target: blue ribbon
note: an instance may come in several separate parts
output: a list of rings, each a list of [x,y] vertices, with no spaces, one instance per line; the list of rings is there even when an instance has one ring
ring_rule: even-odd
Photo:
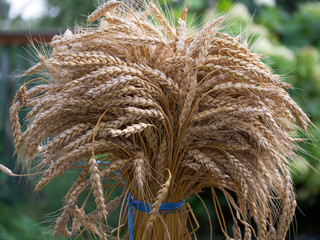
[[[134,240],[134,233],[133,229],[134,225],[134,221],[133,208],[138,211],[150,213],[152,209],[151,205],[153,205],[153,203],[149,204],[149,203],[142,201],[135,200],[131,194],[128,194],[127,200],[128,202],[128,224],[129,240]],[[179,201],[181,202],[169,203],[162,203],[160,206],[158,213],[165,211],[165,213],[171,213],[178,209],[184,205],[184,201]],[[97,160],[98,165],[99,164],[105,164],[110,163],[107,161],[101,161]],[[123,179],[119,170],[117,170],[117,172],[122,178]],[[123,182],[125,186],[124,179],[123,181]]]
[[[135,200],[132,195],[128,194],[127,200],[128,202],[128,224],[129,240],[134,240],[134,236],[133,231],[134,221],[133,208],[138,211],[150,213],[152,209],[151,206],[153,203],[150,204],[146,202]],[[160,206],[159,213],[163,211],[166,211],[166,213],[171,213],[178,209],[184,205],[184,201],[179,201],[181,202],[169,203],[162,203]]]

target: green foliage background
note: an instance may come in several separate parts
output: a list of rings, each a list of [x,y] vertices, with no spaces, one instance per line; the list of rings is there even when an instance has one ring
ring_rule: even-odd
[[[241,34],[244,42],[247,38],[248,45],[255,51],[267,56],[263,61],[286,81],[292,83],[295,88],[289,91],[292,96],[310,117],[316,127],[309,129],[313,141],[300,145],[307,151],[301,155],[308,160],[306,162],[298,162],[292,165],[293,174],[298,199],[297,226],[292,229],[288,240],[293,238],[315,240],[320,239],[320,222],[319,218],[320,208],[320,140],[320,133],[316,128],[320,128],[320,1],[300,1],[278,0],[275,5],[261,4],[249,0],[237,1],[223,0],[219,1],[197,0],[188,0],[189,25],[197,27],[218,15],[226,14],[224,30],[235,35]],[[25,239],[53,239],[53,232],[50,227],[56,213],[45,217],[45,214],[54,212],[61,207],[63,195],[74,180],[72,173],[48,185],[44,190],[37,194],[33,192],[35,179],[12,179],[0,173],[0,239],[6,240]],[[52,28],[64,28],[73,26],[76,19],[79,24],[84,24],[86,17],[98,5],[95,0],[80,1],[74,0],[46,0],[47,4],[45,17],[30,22],[31,29]],[[207,217],[203,207],[197,198],[192,198],[188,200],[191,204],[201,226],[198,232],[199,239],[209,239],[209,230]],[[11,30],[24,29],[24,21],[19,17],[12,19],[8,19],[9,6],[4,0],[0,0],[0,25],[6,23],[7,28]],[[205,190],[202,196],[208,207],[214,226],[214,239],[223,239],[219,232],[219,227],[209,194]],[[162,0],[161,5],[176,18],[180,15],[184,2],[177,0],[167,0],[166,3]],[[0,163],[4,163],[13,169],[15,159],[14,155],[10,158],[0,155]],[[0,150],[9,146],[4,140],[3,136],[0,136]],[[5,124],[0,121],[0,132],[4,133]],[[221,198],[221,205],[226,209],[226,203]]]

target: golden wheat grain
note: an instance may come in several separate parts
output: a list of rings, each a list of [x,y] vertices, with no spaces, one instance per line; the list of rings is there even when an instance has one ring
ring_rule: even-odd
[[[54,232],[55,237],[59,236],[60,235],[67,237],[71,237],[72,235],[72,233],[68,230],[67,225],[68,222],[71,215],[74,210],[76,203],[75,204],[75,199],[70,199],[66,204],[63,209],[63,211],[61,215],[57,218],[55,226],[55,234]]]
[[[216,207],[215,188],[221,190],[234,214],[233,219],[233,239],[284,239],[294,215],[296,204],[288,163],[297,157],[296,130],[306,130],[310,122],[307,116],[285,91],[291,86],[273,73],[260,61],[261,55],[252,52],[236,38],[221,32],[223,18],[219,17],[196,32],[190,35],[186,23],[187,7],[183,9],[176,28],[172,26],[159,8],[152,2],[136,9],[126,6],[123,1],[108,1],[87,17],[89,22],[100,20],[97,26],[67,30],[63,35],[54,37],[51,42],[52,54],[45,57],[38,52],[40,62],[25,72],[25,75],[44,74],[49,80],[35,79],[37,84],[31,88],[27,83],[18,90],[10,111],[13,136],[20,161],[36,171],[44,171],[36,187],[37,192],[55,178],[72,169],[77,169],[78,177],[68,191],[62,211],[55,224],[55,236],[62,235],[68,237],[82,232],[83,228],[103,240],[108,235],[105,218],[128,194],[153,206],[150,214],[134,210],[134,239],[190,239],[194,228],[187,222],[194,216],[192,210],[186,204],[178,210],[168,214],[159,213],[160,203],[182,201],[208,187],[212,189],[213,201]],[[124,202],[121,207],[118,229],[114,230],[119,238],[121,229],[128,220]],[[90,193],[96,206],[95,210],[88,212],[86,202],[79,208],[77,200],[89,194],[86,198],[91,202]],[[121,195],[109,201],[109,194],[117,187],[124,188]],[[32,108],[24,121],[18,115],[24,106]],[[11,176],[17,176],[1,164],[0,169]],[[225,228],[222,222],[221,229],[226,239],[231,239]],[[103,183],[108,178],[113,185]],[[21,130],[22,121],[27,129]],[[127,231],[123,239],[129,239]]]
[[[98,19],[102,16],[111,8],[118,6],[121,3],[114,0],[111,0],[98,7],[94,12],[89,15],[87,21],[91,23],[92,22]]]
[[[101,180],[100,169],[99,171],[98,165],[95,159],[94,158],[90,158],[89,162],[88,160],[88,165],[90,166],[89,170],[90,174],[90,181],[93,189],[93,193],[95,197],[95,201],[97,206],[97,210],[99,211],[99,218],[102,219],[107,217],[105,216],[109,213],[106,210],[105,202]]]
[[[144,189],[145,175],[144,159],[140,158],[139,159],[135,159],[134,164],[136,165],[135,170],[136,183],[138,187],[138,191],[142,192],[141,193],[145,192],[142,190]]]
[[[159,211],[161,203],[162,202],[166,199],[171,182],[171,178],[172,178],[171,174],[169,171],[169,176],[164,184],[162,185],[161,186],[157,194],[156,200],[152,206],[152,209],[150,213],[150,216],[147,223],[146,227],[145,232],[149,232],[151,229],[151,228],[155,221]]]

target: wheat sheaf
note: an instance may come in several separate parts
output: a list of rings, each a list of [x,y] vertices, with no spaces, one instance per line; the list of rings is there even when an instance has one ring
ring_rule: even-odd
[[[54,37],[51,42],[52,51],[49,56],[39,55],[40,62],[24,73],[29,76],[36,73],[45,75],[47,79],[36,79],[37,84],[30,87],[26,84],[19,89],[10,111],[13,135],[17,152],[26,165],[43,174],[36,186],[37,192],[54,179],[73,169],[80,170],[78,177],[66,195],[61,213],[55,222],[55,236],[72,237],[88,231],[100,239],[130,237],[126,229],[128,218],[127,195],[151,205],[151,213],[134,211],[134,239],[170,239],[175,240],[196,239],[196,233],[189,222],[193,214],[189,204],[185,204],[177,210],[167,213],[159,212],[161,204],[183,201],[207,188],[211,188],[214,204],[218,212],[216,191],[222,192],[230,207],[233,221],[232,233],[228,232],[224,219],[220,216],[221,229],[226,239],[285,239],[296,208],[295,194],[288,166],[289,160],[295,158],[297,131],[306,131],[310,120],[285,90],[291,86],[275,75],[260,61],[261,56],[252,52],[236,38],[220,31],[221,16],[192,34],[187,34],[186,20],[187,8],[183,9],[176,28],[170,24],[161,10],[152,2],[146,4],[137,11],[123,2],[109,1],[101,6],[87,18],[90,23],[99,19],[98,24],[83,28],[78,27],[74,32],[68,30],[62,35]],[[119,227],[111,231],[106,228],[108,214],[120,204]],[[96,207],[94,211],[88,212],[79,198],[84,195],[91,195]],[[22,107],[29,107],[26,129],[22,132],[18,115]],[[110,199],[110,189],[116,186],[124,189],[117,198]]]

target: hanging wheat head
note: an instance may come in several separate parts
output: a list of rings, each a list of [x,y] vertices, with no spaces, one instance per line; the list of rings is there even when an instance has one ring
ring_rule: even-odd
[[[192,35],[187,35],[185,7],[175,29],[170,25],[158,7],[151,3],[137,11],[121,2],[110,1],[100,7],[87,18],[89,23],[101,18],[97,27],[79,28],[74,32],[67,30],[65,34],[53,38],[51,43],[52,51],[49,57],[39,56],[41,61],[24,74],[44,73],[50,79],[30,88],[26,85],[20,88],[11,109],[12,130],[18,155],[24,157],[25,163],[37,171],[45,171],[36,186],[37,192],[52,180],[72,169],[82,169],[65,198],[65,205],[55,223],[55,235],[72,236],[86,229],[103,240],[110,234],[103,226],[110,212],[123,200],[117,234],[126,227],[128,211],[126,197],[130,194],[134,199],[151,204],[151,213],[145,213],[134,210],[134,239],[165,239],[180,240],[191,239],[193,232],[188,223],[192,210],[185,204],[177,210],[169,213],[158,212],[162,203],[172,203],[182,201],[206,188],[211,188],[215,200],[215,190],[219,189],[225,196],[233,214],[233,233],[228,233],[224,223],[221,228],[226,238],[249,239],[254,235],[259,239],[284,239],[294,215],[296,204],[291,177],[288,168],[288,160],[295,157],[294,133],[299,129],[305,130],[310,120],[285,91],[290,86],[279,79],[259,60],[260,56],[252,52],[237,39],[219,31],[220,17],[204,26]],[[91,193],[97,209],[90,213],[78,203],[78,197]],[[105,179],[114,179],[114,186],[123,186],[123,194],[111,200],[106,194],[112,186],[104,183]],[[24,105],[32,108],[27,116],[28,124],[22,133],[17,114]],[[98,160],[96,156],[105,156]],[[129,238],[127,231],[124,238]]]

